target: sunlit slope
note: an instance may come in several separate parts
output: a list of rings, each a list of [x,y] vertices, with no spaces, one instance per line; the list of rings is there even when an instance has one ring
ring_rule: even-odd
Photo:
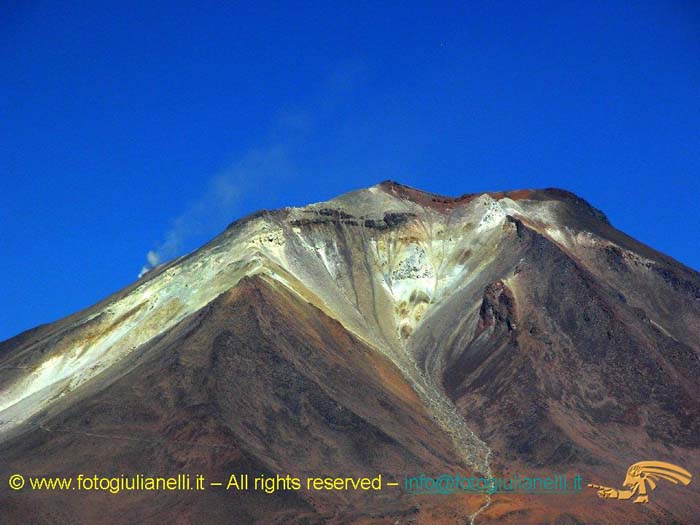
[[[85,311],[0,344],[0,440],[16,436],[121,379],[152,348],[173,337],[177,328],[253,279],[333,320],[369,351],[354,358],[387,362],[454,451],[454,463],[490,475],[504,467],[504,456],[527,465],[616,463],[610,444],[590,436],[618,433],[622,443],[655,453],[652,441],[664,437],[676,447],[698,447],[692,436],[699,427],[700,327],[700,278],[697,273],[613,229],[603,214],[575,196],[560,190],[530,190],[443,197],[389,182],[305,207],[261,212],[238,221],[196,252],[154,269],[130,287]],[[469,512],[470,521],[481,515],[483,506]],[[536,445],[553,436],[553,446]],[[634,408],[650,400],[647,410]]]

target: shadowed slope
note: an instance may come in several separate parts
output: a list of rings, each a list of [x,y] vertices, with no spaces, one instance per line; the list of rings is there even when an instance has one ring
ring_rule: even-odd
[[[56,415],[46,414],[21,438],[3,444],[0,477],[18,471],[33,475],[128,474],[172,475],[179,472],[204,473],[208,478],[227,482],[229,473],[288,474],[295,476],[364,476],[382,473],[385,479],[399,479],[406,473],[466,470],[456,460],[450,439],[437,428],[397,369],[387,360],[363,345],[332,320],[276,285],[257,278],[245,280],[198,313],[180,323],[121,369],[114,383],[86,386],[74,393],[78,399]],[[375,493],[314,492],[240,493],[211,489],[204,493],[97,494],[93,493],[4,493],[0,499],[4,523],[18,523],[33,519],[48,523],[91,523],[108,512],[117,522],[186,523],[193,521],[251,523],[393,523],[399,516],[430,516],[435,523],[459,523],[445,516],[480,506],[480,497],[458,498],[444,506],[419,498],[401,496],[398,488]]]
[[[628,303],[619,291],[597,278],[554,242],[513,218],[510,244],[500,272],[492,274],[477,286],[465,288],[451,300],[462,302],[462,309],[446,306],[432,313],[440,322],[416,333],[415,346],[428,352],[423,358],[426,367],[441,380],[468,423],[493,450],[493,472],[506,477],[508,472],[569,472],[591,477],[614,476],[642,457],[681,463],[693,471],[700,469],[700,363],[696,351],[650,321],[645,311]],[[584,496],[561,499],[520,498],[495,495],[493,504],[482,517],[483,522],[536,523],[557,515],[557,510],[588,523],[690,523],[700,512],[700,502],[685,490],[667,490],[648,506],[615,506]],[[676,295],[670,300],[685,301]]]

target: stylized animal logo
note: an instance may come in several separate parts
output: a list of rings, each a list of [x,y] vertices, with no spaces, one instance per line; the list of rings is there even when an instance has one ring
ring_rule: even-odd
[[[659,480],[664,479],[676,484],[680,483],[686,486],[690,483],[692,476],[688,471],[676,465],[659,461],[642,461],[629,466],[623,485],[626,489],[620,489],[592,484],[588,484],[589,487],[596,489],[599,497],[605,499],[614,499],[627,500],[637,495],[633,503],[648,503],[649,499],[647,487],[651,490],[655,489]]]

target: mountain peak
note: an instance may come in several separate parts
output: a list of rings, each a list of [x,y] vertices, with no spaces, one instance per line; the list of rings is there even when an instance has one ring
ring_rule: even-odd
[[[601,465],[612,465],[619,476],[639,457],[657,457],[661,437],[689,469],[700,470],[700,419],[688,416],[700,413],[700,275],[613,229],[599,212],[571,192],[552,189],[473,193],[450,198],[387,181],[309,206],[258,212],[238,221],[197,251],[156,268],[130,287],[84,311],[0,345],[0,438],[5,466],[30,456],[58,472],[55,461],[75,469],[75,456],[96,458],[109,464],[118,445],[125,463],[156,472],[173,471],[165,457],[187,465],[192,447],[225,444],[216,454],[232,453],[217,469],[264,472],[273,465],[281,472],[296,474],[384,472],[395,480],[409,472],[465,472],[502,476],[504,462],[516,472],[536,472],[544,466],[598,480]],[[517,520],[530,515],[529,523],[556,522],[525,500],[510,500]],[[325,520],[338,503],[321,494],[300,506]],[[413,512],[415,501],[402,494],[380,513],[395,519]],[[441,500],[438,511],[467,523],[477,514],[459,515],[486,504],[478,497],[454,512]],[[143,441],[173,448],[144,465]],[[596,514],[586,505],[566,512],[590,523]],[[678,507],[697,517],[698,501],[689,505],[680,492]],[[365,516],[340,514],[338,523],[369,523]],[[287,512],[265,523],[290,523]],[[84,509],[80,500],[69,508],[76,516]],[[602,449],[598,437],[604,432],[610,435]],[[418,523],[444,522],[433,515]],[[261,504],[240,494],[253,508]]]
[[[513,201],[529,200],[534,201],[557,201],[572,205],[604,222],[610,223],[603,212],[594,207],[583,198],[568,190],[553,187],[538,189],[521,189],[498,191],[490,191],[467,193],[456,196],[450,196],[431,192],[412,187],[393,180],[385,180],[370,188],[382,191],[402,199],[406,199],[433,208],[448,211],[461,204],[465,204],[482,195],[487,195],[495,200],[509,199]]]

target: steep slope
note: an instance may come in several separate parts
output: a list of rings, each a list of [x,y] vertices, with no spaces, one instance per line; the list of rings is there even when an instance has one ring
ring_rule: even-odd
[[[396,480],[406,471],[464,469],[448,437],[441,433],[399,371],[385,358],[363,345],[333,320],[264,277],[247,278],[128,359],[109,375],[84,389],[72,404],[52,407],[40,422],[21,436],[0,445],[1,476],[20,471],[43,475],[73,472],[127,475],[146,472],[168,473],[174,470],[205,474],[208,479],[228,480],[230,472],[257,474],[289,473],[296,476],[381,474]],[[192,495],[180,492],[143,495],[91,493],[3,493],[0,499],[4,522],[35,521],[93,523],[107,512],[121,524],[139,521],[148,507],[148,520],[155,523],[175,522],[302,523],[390,523],[388,516],[428,514],[433,520],[462,509],[481,505],[482,496],[462,498],[445,507],[429,503],[416,508],[417,501],[395,491],[374,494],[334,492],[319,493],[279,491],[271,495],[249,495],[220,489]]]
[[[700,470],[700,275],[613,229],[603,214],[569,192],[535,189],[447,198],[388,182],[323,203],[256,214],[238,221],[198,251],[156,269],[129,288],[84,311],[0,344],[0,445],[3,459],[0,476],[29,464],[37,472],[76,472],[75,455],[84,452],[103,469],[147,465],[154,471],[202,463],[218,476],[228,471],[288,472],[295,475],[384,473],[389,476],[452,473],[579,473],[592,480],[618,480],[632,462],[652,457]],[[238,496],[235,505],[212,493],[204,499],[160,497],[149,519],[155,522],[201,513],[216,522],[234,511],[240,522],[435,523],[539,523],[558,520],[562,523],[689,523],[700,507],[687,490],[668,493],[648,506],[614,504],[597,499],[593,491],[571,496],[446,497],[380,493],[369,497],[289,493],[263,498]],[[78,513],[87,523],[105,504],[127,520],[143,516],[142,499],[131,497],[109,502],[95,495]],[[18,522],[39,496],[21,493],[3,496],[2,504]],[[36,512],[76,512],[79,500],[45,498]]]
[[[700,470],[700,457],[698,453],[700,424],[700,363],[697,344],[694,348],[678,341],[651,321],[643,309],[629,305],[620,292],[597,279],[553,242],[516,220],[514,224],[523,254],[512,268],[484,287],[482,296],[459,294],[460,299],[473,307],[461,311],[455,308],[434,312],[441,324],[426,329],[414,341],[417,349],[430,349],[425,363],[448,392],[467,422],[494,451],[493,471],[569,471],[573,469],[587,478],[610,476],[642,458],[653,458],[682,464],[692,471]],[[667,523],[669,519],[691,524],[700,509],[688,493],[668,492],[657,504],[660,517],[633,514],[650,509],[604,508],[610,523]],[[512,523],[522,523],[526,514],[514,515]],[[530,516],[534,523],[544,517],[535,513]],[[571,501],[566,501],[562,508],[570,511]],[[590,516],[585,523],[596,523]]]

